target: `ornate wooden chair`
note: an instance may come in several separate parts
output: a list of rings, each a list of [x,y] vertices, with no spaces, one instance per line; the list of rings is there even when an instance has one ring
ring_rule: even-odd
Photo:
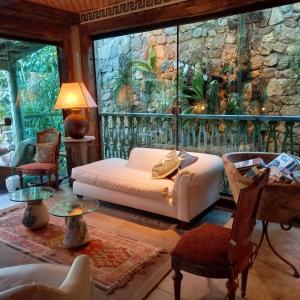
[[[20,185],[22,189],[24,185],[23,180],[23,176],[25,175],[40,176],[41,185],[43,182],[43,176],[48,176],[48,185],[50,185],[51,176],[54,175],[55,177],[55,185],[57,189],[59,184],[58,173],[58,165],[59,151],[61,139],[61,134],[56,129],[52,128],[41,132],[37,132],[37,145],[39,144],[50,143],[54,144],[54,153],[53,160],[46,162],[36,162],[19,166],[17,169],[17,173],[19,174],[20,178]]]
[[[237,287],[237,278],[240,273],[242,274],[242,298],[246,293],[246,288],[248,271],[252,264],[256,253],[256,245],[251,242],[251,236],[256,222],[255,218],[258,205],[263,189],[267,182],[269,174],[269,168],[257,175],[254,181],[248,187],[241,189],[234,217],[232,229],[227,228],[213,224],[204,224],[197,228],[190,231],[181,238],[171,253],[172,259],[172,263],[174,284],[175,300],[180,300],[180,295],[181,281],[183,276],[180,271],[183,270],[193,274],[210,278],[228,278],[226,285],[228,292],[228,296],[229,300],[234,300]]]

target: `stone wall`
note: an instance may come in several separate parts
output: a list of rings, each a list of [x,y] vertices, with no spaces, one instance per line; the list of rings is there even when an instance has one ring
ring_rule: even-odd
[[[179,38],[180,42],[179,60],[184,63],[191,64],[201,63],[206,68],[210,75],[220,80],[221,88],[218,107],[216,113],[223,113],[227,99],[238,92],[238,87],[232,87],[233,82],[239,87],[239,92],[243,100],[244,112],[250,114],[258,114],[264,112],[271,115],[300,115],[300,109],[300,85],[299,76],[291,66],[291,58],[297,49],[297,41],[300,31],[300,4],[292,4],[247,14],[240,16],[235,16],[180,26]],[[164,83],[165,91],[161,88],[153,94],[150,102],[143,99],[141,91],[145,76],[144,72],[136,71],[133,74],[135,85],[130,109],[136,111],[160,112],[168,110],[176,94],[176,54],[177,32],[176,27],[96,41],[95,45],[97,60],[97,74],[100,100],[102,111],[113,112],[120,110],[114,98],[113,88],[120,69],[120,56],[135,60],[147,60],[150,46],[154,46],[157,55],[156,78]],[[231,73],[224,71],[224,66],[231,66]],[[231,82],[231,87],[227,83]]]

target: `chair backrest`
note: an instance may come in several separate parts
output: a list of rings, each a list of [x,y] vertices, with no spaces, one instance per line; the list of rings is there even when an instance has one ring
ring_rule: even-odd
[[[256,214],[261,196],[264,188],[268,181],[270,171],[269,169],[265,169],[258,174],[255,178],[253,183],[251,183],[248,187],[241,189],[238,200],[234,216],[233,226],[232,227],[230,243],[227,255],[228,261],[232,264],[236,263],[245,257],[249,256],[252,248],[251,243],[251,237],[256,221]]]
[[[60,145],[61,141],[61,133],[59,132],[54,128],[49,128],[51,129],[47,129],[41,132],[37,132],[37,143],[54,143],[55,145],[55,163],[57,164],[58,162]]]

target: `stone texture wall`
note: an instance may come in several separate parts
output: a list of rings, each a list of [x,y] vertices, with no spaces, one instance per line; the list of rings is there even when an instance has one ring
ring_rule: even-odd
[[[179,60],[184,63],[191,64],[202,63],[212,76],[224,83],[220,86],[225,90],[229,88],[228,83],[229,77],[231,83],[240,81],[240,92],[243,99],[244,111],[250,114],[260,114],[263,106],[266,114],[275,115],[300,115],[300,85],[299,74],[291,69],[291,57],[297,48],[296,44],[300,36],[300,4],[291,4],[258,12],[245,14],[242,20],[240,16],[235,16],[180,26],[180,49]],[[113,89],[115,83],[114,79],[118,76],[120,68],[120,56],[135,60],[147,60],[150,45],[155,47],[157,57],[156,77],[167,85],[166,91],[154,94],[150,105],[143,100],[137,83],[137,93],[133,93],[132,106],[136,111],[161,112],[169,107],[176,94],[176,51],[177,35],[176,26],[165,29],[96,41],[97,71],[99,94],[102,111],[115,112],[119,109],[114,100]],[[227,98],[237,93],[236,87],[231,87],[231,91],[221,91],[219,97],[220,106],[216,112],[222,112],[222,101],[227,102]],[[138,71],[133,74],[135,80],[142,85],[145,75]],[[223,67],[230,65],[233,71],[229,74],[223,71]],[[162,102],[166,103],[161,109]]]

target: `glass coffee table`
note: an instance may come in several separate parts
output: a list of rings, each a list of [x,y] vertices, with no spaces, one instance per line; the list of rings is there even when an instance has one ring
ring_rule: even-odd
[[[49,209],[49,213],[54,216],[59,217],[65,217],[66,229],[64,240],[64,243],[67,248],[73,248],[83,246],[89,242],[89,236],[87,228],[87,224],[83,218],[83,215],[94,211],[98,208],[99,204],[98,200],[90,199],[81,199],[74,197],[75,198],[68,199],[66,198],[58,201]]]
[[[20,202],[25,202],[26,206],[23,213],[22,220],[22,224],[26,227],[30,229],[37,229],[45,226],[48,224],[49,218],[48,210],[43,201],[48,199],[54,194],[54,189],[47,187],[29,187],[31,188],[26,188],[13,192],[9,194],[11,201]]]

